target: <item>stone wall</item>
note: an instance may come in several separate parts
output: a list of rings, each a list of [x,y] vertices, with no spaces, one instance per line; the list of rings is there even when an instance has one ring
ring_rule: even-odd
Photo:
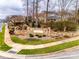
[[[42,34],[49,36],[50,36],[50,32],[51,34],[50,30],[51,32],[50,28],[33,28],[27,27],[27,30],[17,30],[17,29],[13,32],[17,35],[26,35],[39,33]],[[34,32],[37,31],[39,32]]]

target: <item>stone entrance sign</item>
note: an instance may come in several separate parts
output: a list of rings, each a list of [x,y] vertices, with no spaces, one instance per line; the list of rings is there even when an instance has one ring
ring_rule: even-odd
[[[39,29],[35,30],[32,32],[37,33],[42,33],[43,34],[44,33],[43,30],[39,30],[41,29],[37,30]]]

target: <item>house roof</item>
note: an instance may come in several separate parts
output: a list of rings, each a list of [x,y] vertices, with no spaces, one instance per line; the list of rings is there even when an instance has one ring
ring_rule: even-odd
[[[61,17],[57,16],[48,16],[48,19],[59,19]]]
[[[20,16],[12,15],[14,16],[10,16],[9,19],[10,20],[15,20],[15,22],[24,22],[24,17],[26,16]]]

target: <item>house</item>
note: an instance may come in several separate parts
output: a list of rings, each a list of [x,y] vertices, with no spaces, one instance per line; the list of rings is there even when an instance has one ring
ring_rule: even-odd
[[[55,20],[59,18],[56,12],[52,11],[48,11],[48,17],[46,17],[47,12],[46,11],[42,11],[44,12],[38,13],[38,17],[39,21],[43,21],[47,18],[49,20]],[[34,15],[34,18],[36,18],[36,15]]]

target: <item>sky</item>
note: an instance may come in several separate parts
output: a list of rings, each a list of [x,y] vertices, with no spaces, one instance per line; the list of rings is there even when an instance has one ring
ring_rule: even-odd
[[[58,11],[59,9],[59,4],[58,0],[49,0],[50,1],[49,4],[49,11]],[[65,5],[68,5],[66,6],[67,8],[65,9],[74,10],[75,5],[75,1],[77,0],[63,0],[65,1]],[[38,0],[40,1],[39,4],[39,11],[41,12],[42,11],[46,11],[46,5],[47,7],[46,3],[47,5],[47,0]],[[28,1],[26,0],[25,0],[26,2]],[[32,5],[29,6],[32,7]],[[33,0],[28,0],[31,1]],[[59,0],[60,1],[62,0]],[[30,3],[29,2],[29,4],[30,4]]]
[[[23,2],[20,0],[0,0],[0,18],[4,18],[8,15],[19,15],[23,14]]]
[[[4,18],[8,15],[23,15],[24,13],[24,3],[26,3],[27,0],[22,1],[24,0],[0,0],[0,18]],[[57,10],[58,9],[57,4],[57,0],[50,0],[50,1],[49,5],[50,3],[49,8],[50,11],[55,10]],[[42,0],[39,2],[39,6],[40,10],[38,11],[42,12],[40,11],[45,11],[46,9],[46,4],[47,0]],[[30,7],[29,5],[30,9],[32,7],[31,4],[31,3],[29,3]],[[32,2],[32,0],[29,0],[29,2]],[[73,9],[72,5],[70,9]],[[70,0],[68,0],[68,1],[69,1]],[[75,1],[76,0],[74,0],[74,1]],[[24,1],[25,1],[26,2],[24,2]],[[56,6],[56,7],[55,8],[55,6]]]

